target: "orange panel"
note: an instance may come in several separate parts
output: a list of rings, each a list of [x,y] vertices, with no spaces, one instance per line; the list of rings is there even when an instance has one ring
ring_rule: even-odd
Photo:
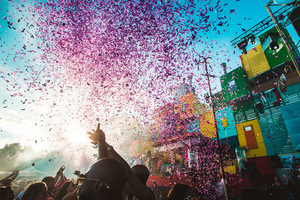
[[[193,93],[188,93],[188,94],[184,96],[179,99],[179,104],[178,106],[181,120],[192,116],[194,112],[194,98]]]

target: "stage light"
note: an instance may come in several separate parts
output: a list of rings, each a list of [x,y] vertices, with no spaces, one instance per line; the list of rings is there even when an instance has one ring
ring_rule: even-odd
[[[265,37],[262,43],[262,46],[263,50],[267,49],[269,46],[271,50],[275,50],[279,48],[279,46],[277,42],[279,38],[280,37],[278,33],[268,33]]]
[[[246,47],[248,42],[245,38],[243,41],[237,44],[237,47],[238,49],[243,51],[243,54],[247,54],[247,52]]]
[[[256,39],[254,35],[250,35],[249,38],[249,40],[251,44],[255,44],[255,39]]]
[[[293,26],[295,30],[299,37],[300,37],[300,6],[299,6],[293,10],[290,14],[288,18]]]

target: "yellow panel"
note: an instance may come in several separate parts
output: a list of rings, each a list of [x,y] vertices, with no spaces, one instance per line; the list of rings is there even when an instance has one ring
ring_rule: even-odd
[[[242,65],[247,74],[248,78],[251,78],[256,76],[270,69],[269,65],[265,56],[264,52],[263,52],[261,44],[258,45],[247,52],[247,54],[242,54],[240,57]]]
[[[147,140],[140,140],[140,155],[144,154],[144,155],[148,152],[146,151],[151,151],[152,154],[154,151],[154,147],[152,147],[150,142]]]
[[[225,166],[224,169],[225,172],[232,174],[236,174],[236,166]]]
[[[245,136],[243,127],[248,125],[252,125],[254,130],[254,132],[256,139],[258,147],[259,148],[254,149],[246,150],[247,158],[249,158],[267,156],[267,154],[264,142],[259,124],[258,120],[256,119],[254,120],[242,123],[236,125],[240,147],[246,147],[247,145],[246,138]]]
[[[201,134],[209,138],[215,138],[216,136],[216,131],[214,122],[213,115],[212,111],[210,111],[205,113],[201,115],[200,116],[200,122]]]
[[[224,117],[222,120],[222,125],[223,127],[227,127],[228,125],[227,117]]]

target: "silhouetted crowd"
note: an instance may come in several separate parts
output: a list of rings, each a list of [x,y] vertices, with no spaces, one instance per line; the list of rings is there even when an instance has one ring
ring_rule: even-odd
[[[131,168],[125,160],[106,142],[104,133],[100,128],[100,124],[98,124],[96,131],[88,132],[90,138],[93,144],[98,145],[98,160],[91,166],[87,172],[83,174],[79,171],[75,171],[74,174],[77,175],[77,179],[67,179],[64,174],[65,167],[62,165],[55,176],[46,176],[40,181],[22,179],[17,181],[16,178],[19,174],[19,170],[15,170],[12,174],[0,180],[0,200],[77,200],[75,199],[85,200],[152,200],[156,199],[153,190],[146,186],[149,175],[149,169],[144,165],[136,165]],[[193,193],[191,187],[183,184],[176,184],[169,192],[166,198],[171,200],[188,199],[198,199]]]

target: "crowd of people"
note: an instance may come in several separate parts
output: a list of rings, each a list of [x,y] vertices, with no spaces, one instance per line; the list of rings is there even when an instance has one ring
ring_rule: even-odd
[[[178,183],[173,186],[165,197],[158,197],[152,189],[146,185],[148,178],[150,174],[147,166],[140,164],[134,165],[132,168],[106,141],[104,132],[100,128],[100,124],[98,124],[96,131],[88,132],[89,137],[94,145],[98,145],[98,159],[89,169],[85,174],[75,170],[76,179],[68,179],[64,174],[65,167],[61,166],[55,176],[47,176],[40,180],[30,180],[22,179],[16,180],[19,174],[18,170],[13,171],[10,175],[0,180],[0,200],[89,200],[143,200],[166,199],[168,200],[201,199],[201,195],[198,190],[187,185]],[[283,173],[282,180],[277,176],[274,177],[274,182],[271,187],[284,187],[289,195],[289,199],[300,199],[300,194],[298,190],[298,184],[290,177]],[[214,199],[224,199],[224,191],[222,179],[218,184]]]
[[[300,196],[299,185],[298,181],[293,179],[293,178],[288,176],[288,174],[283,174],[282,177],[282,181],[278,176],[274,176],[274,180],[272,186],[275,187],[284,187],[284,188],[288,194],[290,199],[300,199]]]
[[[148,178],[150,174],[147,166],[140,164],[134,165],[132,168],[106,141],[104,132],[100,128],[100,124],[98,124],[96,131],[88,132],[89,137],[94,145],[98,145],[98,159],[89,169],[85,174],[75,170],[76,179],[68,179],[64,174],[65,167],[61,166],[55,176],[47,176],[40,180],[30,180],[22,179],[16,180],[19,174],[18,170],[13,171],[10,175],[0,180],[0,200],[89,200],[141,200],[168,199],[166,200],[202,199],[198,190],[187,185],[178,183],[173,186],[165,197],[157,196],[153,190],[146,185]],[[281,181],[278,176],[274,176],[274,182],[271,187],[284,187],[289,195],[289,199],[300,199],[300,194],[296,182],[290,177],[284,174]],[[218,184],[214,199],[225,199],[222,179]]]
[[[83,174],[76,170],[73,174],[77,175],[77,180],[71,179],[67,179],[64,174],[65,167],[63,166],[59,169],[55,177],[51,176],[46,176],[40,181],[29,180],[23,179],[16,181],[16,177],[19,175],[19,171],[15,170],[12,174],[0,180],[0,200],[74,200],[78,199],[83,200],[155,200],[155,193],[146,185],[149,175],[149,169],[144,165],[136,165],[131,168],[127,162],[106,142],[104,133],[100,128],[100,124],[98,124],[96,131],[88,132],[90,138],[93,144],[98,145],[98,160],[91,166],[87,172]],[[169,192],[167,199],[172,200],[194,199],[189,186],[181,184],[176,184]]]

